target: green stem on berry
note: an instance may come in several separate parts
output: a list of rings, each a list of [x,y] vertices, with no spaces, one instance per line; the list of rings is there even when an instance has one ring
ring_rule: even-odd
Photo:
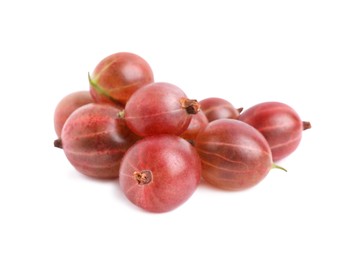
[[[284,168],[274,163],[272,165],[272,169],[275,169],[273,168],[278,169],[285,171],[286,172],[288,171]]]
[[[102,95],[107,98],[111,101],[116,104],[121,105],[121,103],[117,100],[113,98],[112,97],[111,95],[94,80],[91,77],[89,72],[88,74],[88,78],[90,85],[98,94]]]
[[[197,114],[200,110],[200,105],[198,101],[193,99],[183,98],[180,99],[181,107],[184,108],[187,112],[189,114]]]
[[[62,142],[61,138],[59,138],[55,140],[54,143],[54,147],[62,149]]]

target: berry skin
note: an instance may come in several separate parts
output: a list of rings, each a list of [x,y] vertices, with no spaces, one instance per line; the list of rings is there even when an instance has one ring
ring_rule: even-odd
[[[278,102],[265,102],[256,105],[248,109],[241,114],[238,119],[256,128],[266,139],[270,146],[274,162],[278,161],[288,156],[296,150],[301,140],[303,130],[311,128],[311,123],[304,121],[302,121],[296,111],[286,104]]]
[[[163,134],[169,134],[180,135],[188,128],[193,114],[196,114],[199,110],[199,103],[195,100],[188,99],[183,91],[178,87],[172,84],[163,82],[159,82],[157,83],[152,83],[140,89],[132,95],[126,105],[124,112],[124,117],[129,128],[136,134],[143,137],[147,136]]]
[[[78,108],[82,106],[93,102],[93,100],[89,92],[90,91],[79,91],[71,93],[70,94],[61,99],[55,109],[54,116],[54,125],[55,131],[59,139],[61,136],[61,132],[65,122],[72,112],[76,110]]]
[[[89,74],[90,88],[90,93],[95,101],[101,103],[115,103],[124,106],[132,94],[141,87],[154,81],[153,73],[149,64],[141,57],[135,54],[127,52],[120,52],[108,56],[99,62],[95,68],[91,77]]]
[[[177,136],[171,135],[160,135],[147,137],[139,141],[128,150],[123,159],[121,164],[119,182],[123,192],[130,201],[137,206],[147,211],[154,212],[165,212],[173,210],[188,200],[196,189],[199,183],[201,174],[201,161],[196,151],[189,142]]]
[[[212,98],[207,98],[200,101],[201,109],[205,114],[209,122],[219,119],[237,119],[243,109],[244,108],[239,108],[237,109],[228,101],[224,99],[215,97],[210,97]]]
[[[187,140],[194,145],[196,137],[197,137],[198,133],[208,125],[208,120],[203,112],[204,111],[199,111],[197,114],[193,115],[190,123],[188,127],[181,135],[181,137]]]
[[[65,123],[62,132],[61,138],[55,142],[55,146],[63,149],[70,163],[81,173],[94,178],[118,178],[120,162],[128,148],[138,139],[126,126],[125,121],[117,117],[119,110],[113,106],[108,104],[102,104],[92,103],[81,107],[72,113]]]
[[[267,175],[271,168],[282,168],[273,164],[270,148],[264,137],[253,127],[243,122],[233,119],[219,119],[209,123],[207,127],[199,133],[196,139],[196,148],[202,160],[202,177],[209,183],[216,187],[231,191],[248,189],[259,183]]]

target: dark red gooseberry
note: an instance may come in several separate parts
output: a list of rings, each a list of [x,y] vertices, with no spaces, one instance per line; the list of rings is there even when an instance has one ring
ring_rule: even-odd
[[[207,98],[200,101],[201,109],[205,114],[209,122],[219,119],[225,119],[227,118],[232,119],[237,119],[243,108],[236,109],[230,102],[224,99],[215,97],[210,97],[212,98]]]
[[[66,96],[60,100],[55,109],[54,116],[54,125],[55,131],[59,139],[60,137],[62,128],[65,122],[72,112],[76,110],[78,108],[86,104],[94,102],[93,101],[93,100],[89,92],[90,91],[77,91]]]
[[[311,128],[311,124],[308,122],[303,122],[295,110],[288,105],[278,102],[265,102],[256,105],[246,110],[240,116],[238,119],[251,125],[261,132],[268,142],[271,149],[274,162],[281,160],[296,150],[301,140],[303,130]]]
[[[118,103],[122,105],[125,105],[130,96],[139,88],[154,81],[153,73],[149,64],[141,57],[135,54],[126,52],[119,52],[109,56],[100,61],[94,70],[91,77],[89,75],[90,85],[90,91],[92,96],[95,101],[100,102]]]
[[[195,100],[188,99],[183,91],[178,87],[172,84],[163,82],[159,82],[157,83],[152,83],[136,91],[130,98],[126,105],[124,112],[124,117],[129,128],[136,134],[140,136],[148,136],[162,134],[170,134],[179,135],[183,133],[188,127],[192,117],[192,114],[196,114],[199,110],[199,103]]]
[[[227,190],[243,190],[251,187],[259,183],[267,174],[273,166],[271,152],[268,144],[264,137],[253,127],[243,122],[232,119],[219,119],[209,123],[207,127],[199,133],[196,139],[196,148],[202,160],[202,176],[206,181],[214,186]]]
[[[200,131],[206,127],[209,122],[204,113],[202,112],[204,111],[199,111],[197,114],[193,115],[189,125],[187,129],[181,134],[181,137],[187,140],[193,144],[194,144],[196,137]]]
[[[201,164],[200,159],[196,151],[189,142],[177,136],[171,135],[160,135],[147,137],[139,141],[130,148],[125,155],[122,161],[120,170],[119,181],[121,188],[128,199],[134,204],[147,211],[154,212],[166,212],[175,209],[189,199],[196,189],[199,183],[201,174]]]
[[[99,178],[113,178],[118,177],[120,161],[128,149],[138,139],[126,126],[125,121],[117,117],[119,110],[113,106],[106,104],[91,103],[81,107],[74,111],[66,121],[62,131],[61,140],[55,142],[55,146],[63,148],[66,156],[72,165],[80,172],[88,176]]]

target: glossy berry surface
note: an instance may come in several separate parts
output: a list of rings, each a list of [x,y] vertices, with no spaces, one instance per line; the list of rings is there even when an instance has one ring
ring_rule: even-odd
[[[190,123],[188,127],[181,135],[181,137],[189,141],[193,144],[194,144],[196,138],[199,132],[207,126],[209,122],[204,113],[202,112],[204,111],[199,111],[197,114],[193,115]]]
[[[196,189],[200,180],[201,172],[201,161],[195,149],[186,141],[178,136],[168,135],[155,136],[147,137],[139,141],[129,149],[122,161],[120,171],[119,182],[122,189],[127,198],[135,205],[147,211],[154,212],[166,212],[174,209],[188,200]]]
[[[237,109],[228,101],[224,99],[215,97],[210,97],[212,98],[207,98],[200,101],[201,109],[205,114],[209,122],[219,119],[236,119],[240,116],[239,115],[242,110],[242,108]]]
[[[80,172],[86,175],[97,178],[118,178],[120,161],[129,147],[138,139],[126,126],[125,121],[117,117],[118,109],[108,104],[98,104],[92,103],[81,107],[72,113],[65,123],[62,133],[61,140],[61,147],[64,151],[66,156],[72,165]]]
[[[98,102],[118,103],[124,106],[132,94],[138,89],[154,81],[153,73],[149,64],[141,57],[135,54],[127,52],[119,52],[106,57],[98,63],[89,79],[90,79],[90,92],[94,100]]]
[[[93,100],[89,92],[90,91],[78,91],[76,92],[70,93],[70,94],[62,98],[57,105],[55,109],[54,116],[54,125],[55,131],[58,137],[58,139],[61,135],[62,127],[63,127],[65,122],[72,112],[76,110],[78,108],[89,103],[93,103]]]
[[[246,110],[240,116],[238,119],[251,125],[261,132],[268,142],[272,152],[273,160],[276,161],[280,160],[286,157],[296,150],[301,140],[303,130],[310,128],[311,124],[308,122],[303,122],[300,118],[296,111],[286,104],[278,102],[265,102],[256,105]]]
[[[270,149],[268,144],[264,137],[254,128],[247,124],[237,120],[231,119],[221,119],[210,122],[206,128],[199,133],[196,139],[196,148],[202,160],[202,176],[207,182],[219,188],[227,190],[243,190],[252,187],[261,181],[267,174],[272,167],[272,158]]]
[[[163,82],[156,82],[143,87],[133,94],[127,103],[124,112],[124,117],[129,128],[136,134],[140,136],[148,136],[162,134],[170,134],[179,135],[185,131],[188,127],[192,117],[192,114],[196,114],[199,110],[199,105],[197,101],[188,99],[183,91],[178,87],[172,84]]]

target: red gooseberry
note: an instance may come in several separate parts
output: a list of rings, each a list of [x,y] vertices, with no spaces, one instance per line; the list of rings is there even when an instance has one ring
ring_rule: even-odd
[[[65,122],[72,112],[76,110],[78,108],[86,104],[94,102],[93,101],[93,100],[89,92],[90,91],[78,91],[69,94],[61,99],[57,105],[55,109],[54,116],[54,125],[55,131],[58,137],[58,139],[61,135],[61,131],[63,126]]]
[[[195,100],[188,99],[183,91],[178,87],[172,84],[163,82],[159,82],[155,83],[152,83],[140,89],[133,94],[128,101],[125,107],[124,116],[127,126],[136,134],[140,136],[147,136],[161,134],[172,134],[179,135],[187,129],[191,120],[193,114],[196,114],[199,110],[199,103]]]
[[[302,137],[302,131],[311,128],[310,122],[301,121],[300,117],[294,109],[284,103],[276,102],[264,102],[249,108],[240,115],[239,120],[240,120],[249,124],[256,128],[266,139],[270,146],[274,162],[281,160],[297,149]]]
[[[166,212],[174,209],[185,202],[194,192],[199,184],[201,173],[201,161],[196,151],[191,144],[182,138],[172,135],[160,135],[156,136],[145,137],[133,145],[126,153],[121,164],[119,176],[119,182],[123,192],[130,201],[137,206],[147,211],[154,212]]]
[[[205,114],[209,122],[219,119],[228,118],[233,119],[237,119],[243,108],[236,109],[230,102],[224,99],[215,97],[209,97],[211,98],[207,98],[200,101],[201,109]]]
[[[227,190],[243,190],[252,187],[260,182],[266,175],[272,167],[282,168],[273,164],[270,148],[264,137],[253,127],[241,121],[233,119],[221,119],[210,122],[198,135],[196,139],[196,148],[202,161],[202,178],[214,186]]]
[[[62,131],[61,139],[55,140],[55,146],[63,149],[69,161],[79,172],[91,177],[100,178],[118,178],[120,161],[130,146],[138,139],[126,126],[125,122],[117,116],[119,109],[108,104],[91,103],[83,106],[74,111],[66,121]]]
[[[135,54],[127,52],[120,52],[108,56],[99,62],[95,68],[91,77],[89,74],[90,88],[90,92],[93,98],[97,102],[101,102],[118,103],[122,105],[125,105],[130,96],[138,89],[149,83],[154,81],[152,70],[148,63],[141,57]]]

